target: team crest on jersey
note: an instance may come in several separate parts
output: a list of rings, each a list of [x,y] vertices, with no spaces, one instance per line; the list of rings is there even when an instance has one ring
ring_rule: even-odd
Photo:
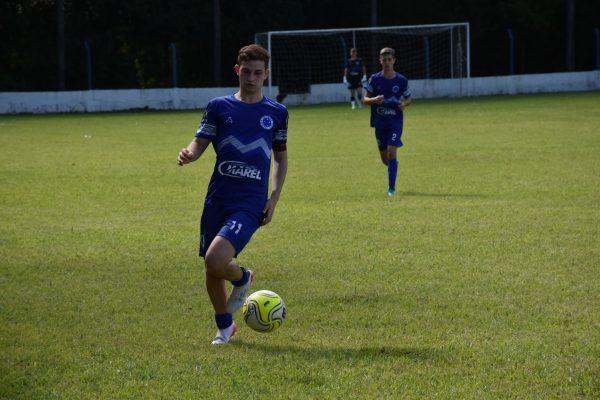
[[[399,86],[393,86],[392,89],[393,93],[398,93],[399,91]]]
[[[260,118],[260,123],[261,127],[268,130],[272,129],[274,125],[274,121],[273,120],[270,116],[266,115]]]
[[[257,180],[261,180],[261,171],[257,167],[247,164],[243,162],[235,161],[223,161],[218,165],[218,170],[221,175],[227,176],[235,178],[247,178]]]
[[[233,120],[230,115],[226,120],[226,123],[231,124],[233,123]]]

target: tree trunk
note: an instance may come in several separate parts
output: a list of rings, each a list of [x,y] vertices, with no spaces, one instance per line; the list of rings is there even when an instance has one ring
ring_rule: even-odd
[[[220,4],[220,0],[213,0],[213,15],[214,31],[213,54],[213,64],[214,84],[218,87],[222,85],[221,62],[221,19]]]
[[[574,10],[575,4],[574,0],[565,0],[565,8],[566,6],[565,15],[565,23],[566,27],[565,34],[565,51],[566,71],[575,71],[575,45],[574,41],[575,19],[575,14]]]
[[[56,0],[57,18],[57,49],[58,81],[58,90],[61,91],[65,90],[65,41],[64,30],[65,26],[64,19],[64,0]]]

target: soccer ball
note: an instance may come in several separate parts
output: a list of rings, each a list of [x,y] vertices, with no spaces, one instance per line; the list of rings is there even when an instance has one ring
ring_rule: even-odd
[[[247,325],[255,331],[263,333],[275,331],[282,325],[286,314],[286,308],[283,300],[277,293],[267,290],[261,290],[251,294],[245,302],[242,308],[243,317]]]

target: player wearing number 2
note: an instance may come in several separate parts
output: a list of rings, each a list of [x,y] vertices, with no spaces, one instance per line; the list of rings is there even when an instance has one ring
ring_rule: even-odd
[[[249,45],[240,49],[234,69],[239,79],[239,89],[235,94],[212,99],[208,104],[193,141],[178,154],[177,163],[183,165],[198,160],[211,142],[216,153],[216,161],[205,199],[200,225],[200,256],[204,257],[206,288],[214,309],[218,330],[212,344],[226,344],[237,329],[232,316],[243,304],[254,279],[253,271],[239,266],[235,258],[242,250],[259,227],[270,222],[281,193],[287,170],[287,130],[288,112],[284,106],[263,96],[262,91],[263,84],[269,73],[268,69],[269,53],[259,45]],[[274,158],[271,191],[268,197],[269,180],[272,153]],[[227,294],[226,280],[232,282],[233,288],[229,298]]]
[[[395,185],[398,170],[397,149],[403,145],[401,139],[403,128],[403,113],[405,109],[411,102],[411,93],[408,86],[408,79],[394,70],[395,58],[395,52],[393,48],[386,47],[380,50],[379,61],[382,67],[382,71],[372,75],[368,82],[364,99],[364,104],[371,105],[371,127],[375,128],[375,134],[381,160],[388,167],[388,196],[395,196],[396,189]]]

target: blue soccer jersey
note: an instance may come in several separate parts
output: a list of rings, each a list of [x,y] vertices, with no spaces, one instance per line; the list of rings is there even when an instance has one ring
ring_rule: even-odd
[[[407,78],[397,72],[395,77],[390,79],[384,77],[383,72],[379,72],[372,75],[367,86],[367,90],[373,98],[379,95],[384,95],[384,101],[381,105],[375,104],[371,104],[371,127],[378,128],[390,128],[397,125],[401,126],[403,121],[403,114],[398,107],[401,101],[411,97],[411,93],[408,84]]]
[[[362,75],[363,69],[363,63],[362,59],[358,58],[353,60],[348,58],[346,67],[348,71],[348,75],[352,77],[357,77]]]
[[[201,122],[195,136],[197,138],[204,138],[211,141],[216,154],[216,164],[208,187],[205,204],[219,204],[220,206],[261,213],[267,199],[272,150],[281,151],[286,149],[288,112],[284,106],[265,97],[260,102],[248,104],[236,99],[233,95],[214,98],[208,104]]]

